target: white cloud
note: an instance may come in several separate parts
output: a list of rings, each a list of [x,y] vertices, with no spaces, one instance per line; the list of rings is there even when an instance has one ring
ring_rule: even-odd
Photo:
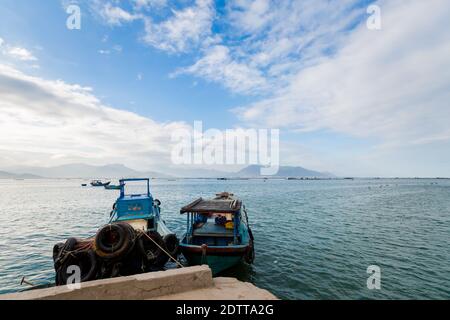
[[[37,61],[38,59],[28,50],[24,48],[18,47],[6,46],[3,51],[3,54],[14,59],[22,61]]]
[[[231,1],[230,9],[230,18],[233,24],[238,25],[241,31],[250,32],[254,32],[259,30],[267,25],[274,17],[276,11],[276,5],[272,5],[271,0],[242,0],[238,1]]]
[[[130,0],[132,7],[130,11],[125,10],[118,5],[121,1],[112,1],[105,3],[99,0],[93,0],[90,5],[93,11],[97,14],[108,24],[112,26],[120,26],[125,23],[137,20],[143,20],[145,27],[145,33],[142,39],[143,42],[158,49],[172,53],[185,52],[201,44],[210,42],[211,29],[215,14],[214,4],[213,0],[196,0],[192,5],[179,9],[175,9],[165,10],[163,16],[158,16],[162,11],[158,10],[167,7],[167,0]]]
[[[118,45],[114,45],[111,49],[102,49],[98,50],[98,53],[104,55],[109,55],[114,52],[120,54],[123,50],[122,46]]]
[[[167,4],[167,0],[133,0],[134,3],[137,10],[143,9],[156,8],[161,8],[166,6]]]
[[[140,18],[140,16],[136,14],[126,11],[118,6],[114,6],[110,3],[106,3],[101,6],[98,10],[102,18],[109,24],[115,26],[119,26],[124,23],[131,22]],[[94,4],[97,6],[99,4]]]
[[[171,134],[174,130],[188,127],[182,123],[157,123],[151,119],[140,116],[134,113],[105,106],[93,93],[91,88],[66,83],[62,81],[52,81],[30,76],[5,65],[0,65],[0,137],[0,165],[5,166],[21,163],[21,165],[51,165],[79,161],[86,161],[99,164],[121,162],[137,168],[146,169],[160,165],[167,165],[170,160],[170,152]]]
[[[277,91],[274,96],[237,110],[243,121],[263,124],[268,126],[285,127],[309,131],[327,129],[361,137],[371,137],[380,139],[385,143],[424,143],[449,138],[448,125],[450,118],[450,109],[447,104],[450,99],[450,35],[447,27],[450,5],[447,1],[434,0],[425,2],[384,1],[379,3],[382,9],[383,29],[379,31],[370,31],[363,25],[350,35],[335,57],[324,57],[313,65],[297,72],[289,81],[289,85]]]
[[[0,54],[4,55],[6,57],[16,60],[27,62],[36,62],[38,59],[34,56],[32,52],[25,48],[17,46],[12,45],[6,42],[4,39],[0,38]]]
[[[156,24],[150,17],[145,18],[145,26],[146,34],[143,38],[144,42],[159,49],[173,53],[184,52],[199,44],[211,34],[211,29],[215,13],[214,4],[212,0],[196,0],[194,5],[181,10],[172,10],[173,15],[166,20]]]
[[[283,87],[289,84],[290,77],[303,68],[315,63],[323,56],[330,53],[339,45],[348,29],[365,15],[365,11],[361,8],[355,6],[356,0],[334,1],[323,0],[311,1],[282,1],[256,0],[258,1],[237,0],[228,2],[226,14],[221,16],[220,25],[227,26],[221,28],[221,34],[214,34],[215,42],[203,44],[203,54],[192,67],[185,68],[190,73],[222,85],[234,92],[252,94],[270,94],[275,90]],[[224,72],[224,64],[222,60],[216,60],[217,66],[210,58],[218,45],[227,48],[227,66],[245,66],[245,71],[241,75],[237,75],[233,72]],[[236,76],[241,81],[235,85],[229,85],[236,81]],[[241,88],[240,83],[251,84]]]
[[[189,67],[180,69],[171,76],[175,76],[181,74],[192,74],[196,76],[202,77],[208,80],[223,83],[221,84],[235,92],[245,93],[266,88],[266,80],[257,69],[252,68],[245,64],[233,60],[230,56],[230,50],[224,46],[217,45],[208,49],[204,56],[193,65]]]
[[[223,85],[234,92],[255,94],[265,91],[268,83],[275,89],[285,86],[290,77],[300,69],[313,64],[328,51],[333,51],[339,44],[349,27],[354,24],[366,14],[365,9],[357,6],[358,0],[343,0],[339,1],[317,0],[312,2],[287,0],[282,2],[267,0],[234,0],[226,3],[224,12],[216,13],[214,0],[196,0],[190,6],[183,3],[169,7],[166,0],[131,0],[133,12],[129,12],[109,2],[105,4],[96,0],[93,5],[103,18],[112,26],[142,18],[145,25],[145,35],[141,38],[146,44],[170,53],[187,53],[195,49],[204,54],[196,58],[193,66],[182,69],[189,73]],[[218,47],[226,47],[228,52],[225,61],[219,61],[217,66],[212,64],[211,55],[216,54]],[[164,11],[141,11],[142,8],[165,7]],[[242,75],[236,75],[225,70],[235,69],[244,71]],[[243,90],[239,85],[229,85],[239,79],[239,83],[246,83]],[[215,21],[220,28],[218,33],[212,31]],[[217,75],[211,76],[214,68],[217,68]],[[115,0],[114,4],[121,3]]]
[[[104,50],[100,49],[102,50],[98,50],[98,53],[104,55],[109,55],[111,53],[110,50]]]

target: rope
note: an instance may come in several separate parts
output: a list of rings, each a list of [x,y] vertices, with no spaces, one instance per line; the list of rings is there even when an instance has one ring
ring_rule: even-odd
[[[202,245],[201,250],[202,248],[202,252],[201,265],[202,265],[206,262],[207,264],[207,256],[206,252],[207,248],[205,245]]]
[[[146,233],[140,230],[138,231],[143,234],[149,239],[160,249],[172,260],[181,268],[184,268],[184,266],[177,260],[173,257],[163,248],[155,241]]]

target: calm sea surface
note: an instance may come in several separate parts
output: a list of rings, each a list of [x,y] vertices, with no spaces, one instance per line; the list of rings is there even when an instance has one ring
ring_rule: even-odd
[[[248,209],[250,222],[256,241],[256,260],[253,266],[241,265],[227,272],[225,276],[234,276],[269,290],[280,298],[289,299],[450,299],[450,180],[381,180],[312,181],[252,181],[181,180],[175,181],[156,180],[152,182],[152,194],[162,201],[163,217],[170,228],[180,236],[184,233],[185,218],[179,214],[180,207],[199,197],[212,197],[216,192],[230,191],[242,198]],[[13,292],[24,288],[19,285],[22,275],[35,284],[53,281],[54,274],[51,255],[53,244],[72,236],[83,237],[93,235],[100,226],[107,223],[112,205],[118,195],[118,191],[107,191],[101,188],[81,187],[82,180],[30,180],[22,181],[0,180],[0,293]],[[365,272],[369,265],[378,265],[382,271],[381,290],[370,291],[365,284],[369,275]]]

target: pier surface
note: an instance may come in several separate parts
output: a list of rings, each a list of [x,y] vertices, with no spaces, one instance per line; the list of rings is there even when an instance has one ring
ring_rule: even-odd
[[[65,286],[42,289],[4,295],[0,295],[0,300],[149,300],[153,299],[166,300],[273,300],[278,298],[266,290],[258,288],[252,284],[239,281],[233,278],[213,278],[212,273],[208,266],[196,266],[184,268],[136,275],[132,276],[100,280],[82,283],[78,289],[71,289]]]

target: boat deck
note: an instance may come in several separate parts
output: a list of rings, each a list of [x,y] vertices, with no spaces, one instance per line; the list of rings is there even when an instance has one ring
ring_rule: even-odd
[[[203,226],[199,228],[194,230],[193,234],[194,236],[211,237],[233,237],[233,230],[227,229],[224,226],[218,225],[213,222],[208,222],[203,225]]]

